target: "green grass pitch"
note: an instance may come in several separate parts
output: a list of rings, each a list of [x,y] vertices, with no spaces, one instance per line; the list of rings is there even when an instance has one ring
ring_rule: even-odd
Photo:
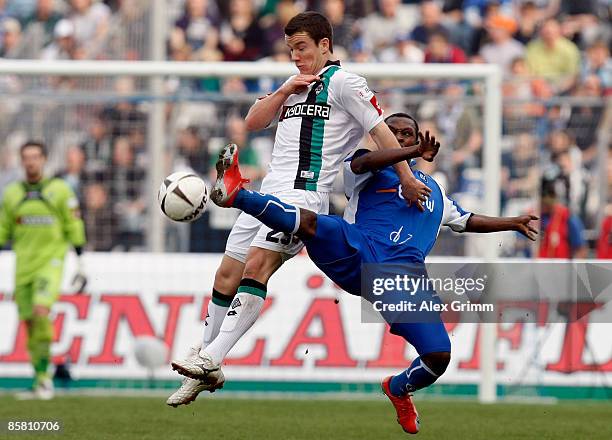
[[[399,439],[408,437],[396,423],[394,411],[389,402],[382,400],[290,400],[211,398],[207,394],[191,405],[177,408],[166,407],[164,397],[60,397],[48,402],[32,401],[17,401],[8,396],[0,397],[0,419],[5,425],[7,420],[63,420],[63,431],[58,434],[33,435],[0,433],[0,438],[15,439],[37,438],[82,439],[199,439],[222,440],[228,439],[267,440]],[[421,432],[414,439],[472,439],[500,440],[509,439],[605,439],[612,440],[612,403],[562,403],[553,405],[535,404],[506,404],[484,405],[468,401],[428,401],[416,401],[421,417]]]

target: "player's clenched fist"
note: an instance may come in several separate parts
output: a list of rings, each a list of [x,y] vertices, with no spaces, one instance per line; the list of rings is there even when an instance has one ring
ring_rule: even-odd
[[[307,88],[312,82],[320,80],[320,77],[315,75],[299,74],[294,77],[285,83],[280,89],[281,92],[288,96],[293,94],[297,94],[301,93],[307,89]]]

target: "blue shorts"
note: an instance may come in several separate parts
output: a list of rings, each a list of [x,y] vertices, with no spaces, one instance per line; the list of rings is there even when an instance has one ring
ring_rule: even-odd
[[[344,290],[353,295],[361,296],[361,265],[365,263],[376,263],[376,256],[367,239],[360,230],[340,217],[333,215],[318,215],[316,235],[309,239],[303,241],[310,257],[315,264],[331,279]]]
[[[318,215],[316,235],[309,239],[303,240],[310,257],[317,267],[339,286],[352,295],[361,296],[362,288],[361,281],[362,264],[374,264],[384,262],[384,249],[380,249],[372,240],[353,224],[347,222],[339,216],[327,215]],[[391,333],[404,337],[410,344],[414,346],[420,355],[435,352],[450,351],[450,341],[439,314],[429,314],[425,322],[403,322],[395,315],[382,315],[391,327]]]

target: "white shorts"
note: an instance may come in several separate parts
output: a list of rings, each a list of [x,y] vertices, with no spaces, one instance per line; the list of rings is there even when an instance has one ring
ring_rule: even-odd
[[[282,254],[283,260],[289,259],[298,253],[304,246],[300,239],[292,235],[273,230],[255,218],[243,212],[239,216],[231,231],[226,244],[225,255],[244,263],[250,246],[271,250]],[[310,191],[292,189],[277,192],[272,194],[284,202],[322,214],[327,214],[329,210],[329,193],[322,193]]]

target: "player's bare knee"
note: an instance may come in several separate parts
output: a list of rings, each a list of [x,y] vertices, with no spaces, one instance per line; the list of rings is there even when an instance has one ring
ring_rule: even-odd
[[[317,214],[312,211],[305,209],[300,208],[300,224],[299,228],[297,232],[297,236],[303,239],[306,239],[314,237],[316,233],[317,221]]]
[[[224,287],[231,283],[232,274],[230,270],[227,269],[222,266],[220,266],[217,270],[215,274],[214,284],[214,288],[220,291],[224,291]]]
[[[222,260],[222,261],[215,274],[214,285],[213,284],[214,289],[226,295],[232,296],[235,294],[241,280],[244,267],[244,263],[229,257],[225,255]]]
[[[451,356],[451,352],[434,352],[421,356],[421,361],[424,362],[431,371],[438,376],[441,376],[446,370],[450,362]]]

